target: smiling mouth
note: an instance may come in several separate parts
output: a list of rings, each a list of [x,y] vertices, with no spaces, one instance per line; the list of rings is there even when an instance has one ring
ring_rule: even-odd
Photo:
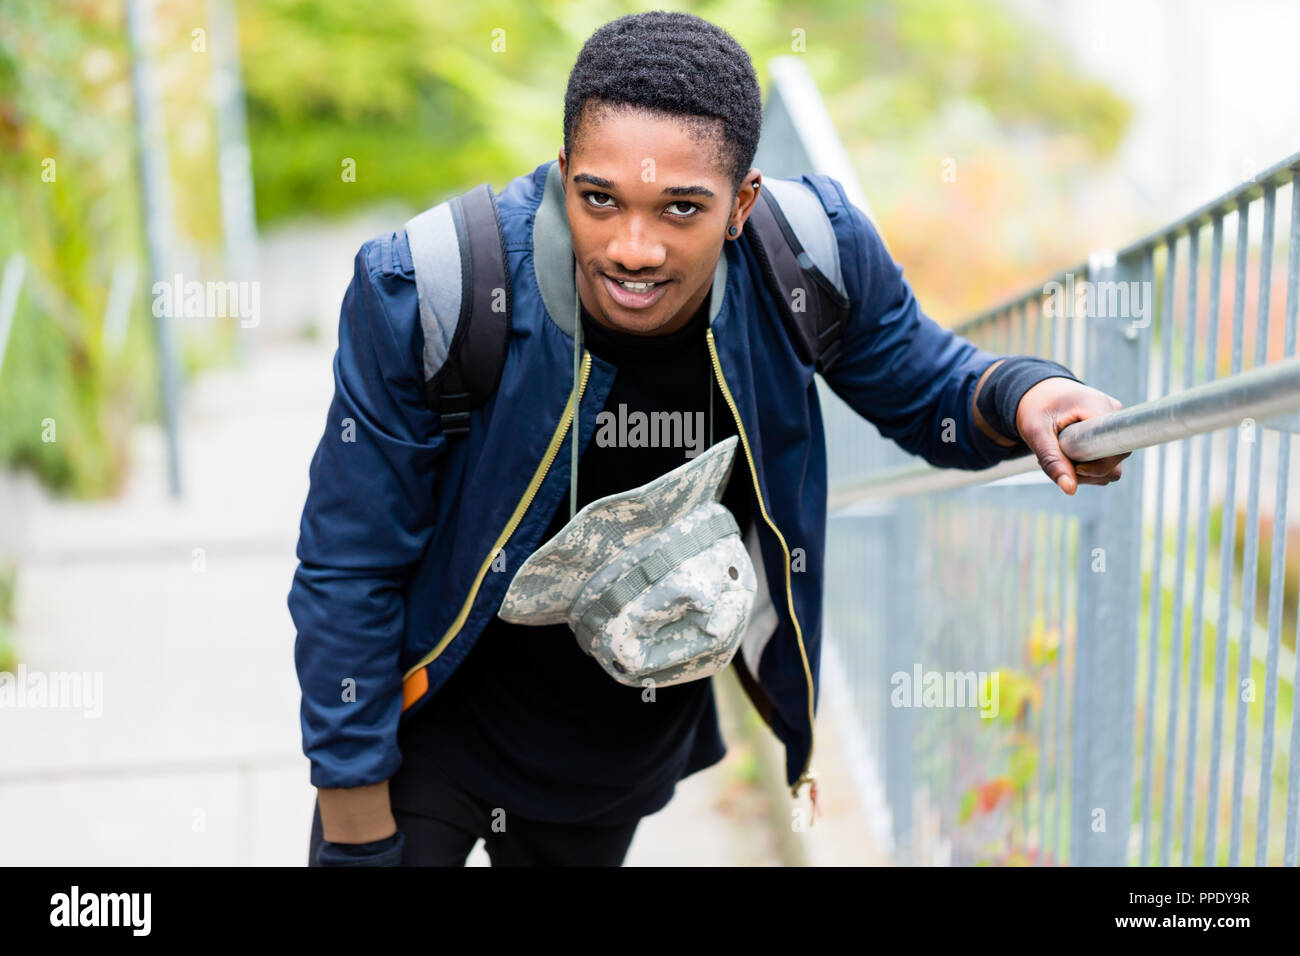
[[[635,310],[648,308],[659,301],[671,280],[633,281],[618,280],[602,272],[602,277],[613,300],[622,307]]]

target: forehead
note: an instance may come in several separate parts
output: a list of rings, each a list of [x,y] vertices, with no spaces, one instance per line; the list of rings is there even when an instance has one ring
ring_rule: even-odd
[[[586,173],[593,174],[623,187],[631,187],[641,183],[670,185],[669,179],[686,178],[720,184],[726,176],[720,151],[723,127],[722,120],[706,117],[681,117],[634,107],[612,107],[604,104],[585,109],[570,159],[571,174]],[[648,181],[643,173],[652,167],[655,179]]]

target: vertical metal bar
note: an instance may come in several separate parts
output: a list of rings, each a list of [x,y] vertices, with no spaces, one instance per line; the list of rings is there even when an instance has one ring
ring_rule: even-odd
[[[257,281],[257,237],[254,192],[239,57],[236,14],[232,0],[208,0],[208,14],[213,62],[213,93],[218,144],[218,176],[226,267],[236,281]],[[236,336],[240,361],[247,361],[251,348],[251,335],[246,332],[260,323],[260,316],[256,316],[252,325],[244,326],[242,317]]]
[[[1202,436],[1201,489],[1202,511],[1200,517],[1197,560],[1196,595],[1192,613],[1193,635],[1189,677],[1189,717],[1183,810],[1183,866],[1193,863],[1195,802],[1194,787],[1205,609],[1203,604],[1208,558],[1209,521],[1211,506],[1209,479],[1213,433]],[[1217,743],[1222,717],[1223,692],[1229,640],[1229,614],[1235,551],[1235,510],[1238,430],[1230,429],[1226,436],[1227,454],[1224,495],[1221,506],[1220,605],[1215,643],[1216,648],[1212,750]],[[1243,199],[1237,207],[1233,326],[1231,353],[1231,374],[1241,371],[1244,328],[1245,283],[1249,254],[1249,202]],[[1217,378],[1219,297],[1217,286],[1212,294],[1205,369],[1205,382]],[[1211,763],[1211,777],[1217,781],[1217,764]]]
[[[135,105],[140,175],[148,253],[148,275],[157,281],[165,277],[170,241],[172,206],[163,119],[149,38],[152,30],[152,0],[127,0],[127,21],[132,63],[132,83]],[[170,493],[176,499],[181,493],[178,423],[178,373],[169,316],[155,316],[154,327],[160,377],[161,401],[168,456]]]
[[[1032,576],[1028,569],[1031,565],[1024,560],[1026,544],[1022,526],[1027,515],[1023,509],[1008,508],[1007,525],[1010,533],[1009,566],[1012,573],[1002,575],[1010,586],[1007,595],[1007,619],[1012,625],[1004,641],[1000,657],[993,665],[999,668],[1017,666],[1027,642],[1027,630],[1025,626],[1025,616],[1026,604],[1033,599],[1030,587]],[[1014,808],[1009,806],[1008,813],[1014,815]],[[1032,710],[1027,719],[1032,719]]]
[[[1040,357],[1044,357],[1044,317],[1042,313],[1041,302],[1035,303],[1034,310],[1034,327],[1035,331],[1034,338],[1033,355]]]
[[[1244,774],[1247,712],[1239,700],[1237,704],[1236,737],[1234,751],[1234,779],[1232,821],[1229,852],[1229,866],[1239,865],[1242,837]],[[1229,585],[1232,561],[1235,553],[1235,495],[1236,431],[1228,435],[1229,463],[1228,481],[1221,513],[1221,533],[1225,542],[1220,559],[1229,562]],[[1248,252],[1248,236],[1244,227],[1247,207],[1244,200],[1238,204],[1238,232],[1234,316],[1234,331],[1238,312],[1244,310],[1245,262]],[[1250,648],[1253,628],[1248,628],[1240,635],[1238,649],[1239,674],[1249,675],[1251,656]],[[1212,368],[1211,362],[1217,347],[1217,339],[1211,341],[1207,359],[1207,376]],[[1227,601],[1230,595],[1223,593],[1220,600]],[[1211,436],[1207,434],[1203,439],[1207,443]],[[1234,362],[1236,351],[1234,333]],[[1221,618],[1226,618],[1226,613],[1221,613]]]
[[[1145,719],[1143,753],[1140,845],[1138,857],[1138,865],[1146,865],[1150,848],[1152,781],[1157,678],[1163,602],[1162,575],[1164,543],[1164,509],[1167,443],[1162,443],[1157,447],[1156,488],[1152,567],[1149,589],[1150,606],[1146,671]],[[1162,351],[1160,397],[1168,395],[1171,387],[1173,341],[1176,329],[1174,311],[1177,236],[1168,239],[1160,320]]]
[[[1011,666],[1016,659],[1015,652],[1024,636],[1020,620],[1023,603],[1021,599],[1024,595],[1021,524],[1023,514],[1019,509],[1007,508],[1002,511],[1005,539],[1003,558],[1003,567],[1011,573],[1000,573],[1002,605],[997,656],[990,664],[998,668]]]
[[[1065,543],[1065,517],[1060,514],[1049,514],[1047,524],[1048,550],[1060,557],[1053,571],[1053,596],[1056,600],[1056,628],[1057,640],[1054,665],[1055,671],[1054,690],[1052,694],[1053,711],[1052,788],[1055,792],[1049,831],[1045,822],[1041,840],[1045,856],[1051,853],[1055,862],[1060,863],[1060,825],[1063,814],[1061,795],[1062,765],[1062,707],[1065,631],[1066,621],[1064,608],[1066,564]],[[1046,314],[1039,299],[1039,318],[1047,326],[1048,358],[1058,360],[1059,317]],[[1047,720],[1044,720],[1044,744],[1041,763],[1045,766],[1047,758]],[[1045,605],[1045,622],[1053,621],[1053,615]],[[1056,533],[1054,541],[1052,535],[1054,527]],[[1048,799],[1045,791],[1044,807]]]
[[[946,662],[947,647],[943,641],[952,628],[948,625],[952,618],[952,607],[947,605],[930,605],[932,623],[929,660]],[[972,515],[967,511],[966,520],[961,523],[966,534],[965,549],[968,554],[975,546],[975,542],[984,540],[983,535],[971,533],[978,527],[978,513]],[[941,738],[945,723],[940,718],[947,715],[921,711],[926,723],[936,740]],[[945,830],[942,835],[944,839],[952,838],[952,846],[959,855],[961,849],[953,831]],[[927,554],[937,563],[942,561],[942,551],[931,548]],[[949,775],[955,773],[954,762],[949,760],[943,768]],[[940,779],[940,767],[934,770],[936,781]],[[934,754],[939,752],[936,745],[929,753]],[[937,782],[933,793],[940,795]],[[974,620],[978,627],[978,620],[972,616],[969,620]],[[959,508],[954,505],[954,512],[960,512]],[[946,777],[942,782],[948,782]]]
[[[105,309],[101,335],[105,352],[116,357],[124,344],[131,308],[134,301],[138,278],[138,266],[133,258],[123,258],[115,262]]]
[[[1037,578],[1034,557],[1034,533],[1036,513],[1026,509],[1019,509],[1017,520],[1017,538],[1020,550],[1025,556],[1023,564],[1023,593],[1017,601],[1019,623],[1017,643],[1012,649],[1015,661],[1026,660],[1031,655],[1034,630],[1034,606],[1036,602]],[[1026,730],[1027,736],[1038,715],[1036,709],[1030,708]],[[1030,789],[1026,786],[1022,803],[1027,807]],[[1026,816],[1025,822],[1025,836],[1028,837],[1028,821]],[[1028,670],[1033,669],[1031,661]]]
[[[1044,838],[1045,848],[1056,863],[1060,863],[1060,830],[1062,815],[1061,785],[1062,747],[1062,696],[1066,618],[1064,613],[1066,562],[1064,530],[1066,518],[1061,513],[1049,516],[1049,529],[1054,529],[1054,537],[1049,544],[1059,556],[1055,571],[1054,606],[1051,619],[1055,621],[1057,632],[1052,698],[1053,713],[1052,724],[1052,771],[1050,784],[1052,812],[1049,819],[1049,829]]]
[[[1081,525],[1076,607],[1075,738],[1072,779],[1072,860],[1083,865],[1120,865],[1126,862],[1131,815],[1134,735],[1132,715],[1135,703],[1134,671],[1140,596],[1140,534],[1143,481],[1141,456],[1131,457],[1124,481],[1104,489],[1105,499]],[[1128,405],[1140,402],[1146,392],[1140,337],[1128,334],[1132,316],[1104,314],[1096,295],[1086,323],[1086,359],[1091,384]],[[1089,263],[1090,282],[1142,282],[1149,253],[1144,249],[1119,261],[1097,254]],[[1094,548],[1104,555],[1104,570],[1094,570]],[[1081,485],[1079,494],[1093,494],[1100,489]]]
[[[1258,547],[1261,450],[1263,434],[1252,421],[1249,434],[1250,462],[1241,591],[1241,635],[1246,635],[1254,629]],[[1219,783],[1219,748],[1223,710],[1225,706],[1225,676],[1228,666],[1229,620],[1231,572],[1236,552],[1225,547],[1221,555],[1221,604],[1218,622],[1213,751],[1211,765],[1210,798],[1208,808],[1211,824],[1216,814]],[[1275,223],[1275,188],[1269,185],[1264,194],[1263,227],[1259,280],[1259,301],[1256,325],[1255,366],[1266,363],[1269,326],[1271,272]],[[1234,324],[1232,370],[1234,374],[1241,370],[1241,330],[1237,327],[1244,322]],[[1235,531],[1235,497],[1225,496],[1225,525],[1230,521],[1226,513],[1231,505],[1231,523]],[[1206,865],[1214,865],[1214,837],[1207,836]],[[1235,438],[1230,446],[1229,481],[1235,472]],[[1285,505],[1281,499],[1275,503],[1285,514]],[[1239,710],[1241,705],[1239,692],[1234,694]],[[1244,302],[1238,307],[1244,321]],[[1249,644],[1239,643],[1239,649]],[[1225,534],[1225,542],[1232,540]]]
[[[1036,513],[1021,509],[1016,519],[1017,543],[1017,557],[1022,547],[1025,553],[1023,594],[1013,599],[1018,607],[1020,624],[1017,637],[1017,646],[1012,647],[1017,659],[1023,659],[1026,642],[1032,640],[1034,621],[1033,609],[1037,579],[1035,572],[1034,531],[1036,524]],[[1031,352],[1029,341],[1029,317],[1027,300],[1022,300],[1019,307],[1020,318],[1019,327],[1020,331],[1018,353],[1027,354]],[[1022,800],[1024,835],[1027,844],[1029,832],[1028,808],[1030,789],[1026,784]],[[1039,714],[1031,709],[1029,721],[1039,718]]]
[[[1053,314],[1047,314],[1040,298],[1039,303],[1039,312],[1042,317],[1047,328],[1048,347],[1047,356],[1050,360],[1064,363],[1062,354],[1058,351],[1059,325],[1059,317]]]
[[[1073,360],[1075,333],[1075,303],[1073,294],[1067,294],[1065,298],[1065,312],[1062,318],[1063,330],[1063,337],[1064,359],[1062,363],[1073,370],[1082,379],[1087,376],[1072,364]]]
[[[1161,823],[1160,865],[1169,866],[1174,812],[1174,776],[1177,753],[1178,714],[1183,637],[1182,633],[1185,616],[1184,597],[1188,524],[1191,444],[1190,438],[1181,444],[1179,501],[1176,552],[1175,588],[1172,609],[1170,653],[1169,698],[1163,774],[1164,804]],[[1184,370],[1184,389],[1192,386],[1194,377],[1199,259],[1199,224],[1194,224],[1189,230],[1189,265],[1187,319],[1185,330]],[[1221,260],[1222,222],[1220,218],[1215,221],[1212,259],[1217,263]],[[1217,281],[1214,277],[1215,269],[1212,273],[1212,288],[1217,291]]]
[[[1063,865],[1072,862],[1071,847],[1062,841],[1061,829],[1069,824],[1072,810],[1067,803],[1065,784],[1068,773],[1074,762],[1073,737],[1071,732],[1071,746],[1067,748],[1063,721],[1066,713],[1074,713],[1073,700],[1067,710],[1065,706],[1066,695],[1070,693],[1070,685],[1062,677],[1067,669],[1072,675],[1077,665],[1075,651],[1078,643],[1076,634],[1067,642],[1063,642],[1061,655],[1062,665],[1062,676],[1059,681],[1060,701],[1058,705],[1058,748],[1062,756],[1057,779],[1057,794],[1058,804],[1061,808],[1058,818],[1058,844],[1060,848],[1060,860]],[[1067,595],[1067,590],[1077,579],[1075,571],[1079,563],[1078,549],[1081,538],[1081,522],[1078,518],[1066,521],[1062,552],[1063,558],[1074,555],[1073,566],[1067,566],[1062,579],[1062,619],[1063,635],[1066,622],[1071,620],[1078,603],[1077,591]],[[1065,830],[1067,838],[1070,830]]]
[[[1268,645],[1266,657],[1265,696],[1261,748],[1257,828],[1256,833],[1256,866],[1266,866],[1270,818],[1275,719],[1277,702],[1277,677],[1281,624],[1281,587],[1271,582]],[[1260,323],[1263,327],[1260,336],[1266,350],[1273,236],[1273,191],[1270,187],[1266,194],[1265,231],[1262,247],[1259,306]],[[1286,525],[1275,520],[1273,525],[1274,543],[1272,576],[1284,565]],[[1249,602],[1244,589],[1242,597],[1243,651],[1248,646],[1245,635],[1253,630],[1254,616],[1253,566]],[[1258,461],[1258,438],[1252,452],[1253,477],[1256,487],[1252,489],[1252,500],[1257,499]],[[1253,562],[1256,548],[1253,539],[1248,539],[1247,558]],[[1285,516],[1285,487],[1275,507]],[[1279,480],[1289,471],[1279,463]],[[1290,756],[1293,764],[1298,756],[1293,749]],[[1256,352],[1258,357],[1262,345],[1257,341]],[[1258,521],[1257,500],[1254,519]],[[1252,519],[1248,517],[1248,529]]]
[[[996,560],[987,564],[978,565],[976,595],[985,595],[987,599],[975,605],[966,619],[978,632],[975,640],[960,641],[950,648],[943,661],[942,667],[959,671],[968,660],[978,662],[982,668],[995,658],[1001,627],[1004,621],[1000,618],[998,608],[1001,603],[999,586],[1002,582],[994,573],[992,566]],[[980,499],[978,503],[971,506],[973,527],[977,530],[972,539],[973,549],[999,556],[1004,528],[985,499]],[[957,819],[962,788],[970,785],[970,778],[960,775],[965,761],[953,759],[950,766],[953,784],[950,796],[950,805],[953,809],[953,820]],[[956,742],[960,725],[956,708],[947,708],[943,711],[951,728],[951,738]]]
[[[1132,679],[1131,697],[1133,712],[1127,735],[1130,774],[1134,772],[1133,757],[1136,746],[1135,726],[1139,643],[1138,638],[1142,618],[1141,547],[1145,501],[1145,483],[1143,476],[1150,451],[1143,450],[1138,461],[1135,482],[1136,511],[1133,532],[1136,540],[1133,546],[1133,565],[1135,580],[1130,591],[1133,634],[1127,666]],[[1138,351],[1137,363],[1138,371],[1137,393],[1145,400],[1149,393],[1148,381],[1152,362],[1151,351],[1155,336],[1154,299],[1156,244],[1147,245],[1138,259],[1142,285],[1140,294],[1146,303],[1146,322],[1145,326],[1132,323],[1123,333],[1129,338],[1137,337]],[[1131,852],[1126,845],[1123,858],[1124,864],[1129,862]],[[1127,818],[1132,820],[1132,807]]]
[[[1046,857],[1047,804],[1046,769],[1048,754],[1048,707],[1050,700],[1046,678],[1044,678],[1042,705],[1039,712],[1039,756],[1037,768],[1037,791],[1038,807],[1037,840],[1040,865]],[[1051,633],[1051,616],[1050,611],[1053,595],[1053,563],[1054,553],[1051,547],[1051,514],[1044,514],[1040,518],[1036,516],[1035,534],[1041,526],[1044,530],[1043,539],[1043,583],[1041,605],[1041,614],[1043,625],[1043,638],[1042,651],[1044,656],[1043,667],[1048,668],[1046,658],[1049,638]]]
[[[885,572],[889,580],[887,607],[888,619],[882,636],[885,650],[884,677],[898,672],[913,673],[910,658],[915,658],[919,635],[923,640],[925,632],[918,629],[915,597],[916,543],[907,524],[916,503],[910,499],[896,501],[892,513],[884,522],[890,560],[885,563]],[[893,828],[896,845],[914,846],[916,821],[912,817],[914,787],[913,770],[916,754],[914,743],[917,717],[911,707],[886,707],[887,735],[885,755],[888,798],[893,814]]]
[[[7,347],[25,273],[25,260],[21,253],[15,252],[6,261],[3,277],[0,281],[0,371],[2,371]]]
[[[1300,706],[1295,699],[1295,689],[1300,687],[1300,642],[1298,642],[1293,679],[1292,717],[1289,756],[1288,791],[1283,866],[1297,866],[1297,846],[1300,842]],[[1289,227],[1284,355],[1289,358],[1295,354],[1297,345],[1297,323],[1300,300],[1300,170],[1292,175],[1291,216]],[[1278,529],[1286,529],[1285,514],[1289,473],[1290,433],[1280,432],[1278,436],[1278,508],[1283,510],[1273,521],[1274,539],[1270,589],[1270,642],[1272,621],[1281,611],[1274,612],[1273,603],[1281,601],[1283,592],[1284,542],[1279,552]]]

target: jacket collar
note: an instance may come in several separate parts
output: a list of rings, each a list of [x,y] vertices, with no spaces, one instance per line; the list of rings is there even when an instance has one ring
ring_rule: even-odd
[[[533,236],[533,264],[539,290],[548,316],[566,335],[573,337],[576,289],[575,280],[576,265],[565,207],[565,194],[558,160],[552,160],[547,171],[542,197],[534,219]],[[709,318],[710,326],[721,310],[726,288],[727,258],[725,246],[719,257],[710,295]]]

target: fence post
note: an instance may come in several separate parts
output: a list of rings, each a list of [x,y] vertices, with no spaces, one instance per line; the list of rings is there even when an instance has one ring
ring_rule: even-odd
[[[886,560],[884,569],[887,579],[883,666],[876,678],[883,682],[886,722],[884,762],[886,794],[892,817],[896,865],[914,865],[927,863],[918,859],[913,805],[915,786],[913,772],[915,763],[914,738],[916,718],[911,708],[891,706],[891,675],[900,672],[910,675],[923,649],[915,601],[919,569],[916,563],[916,503],[910,499],[896,499],[885,523]]]
[[[214,62],[213,94],[218,142],[218,176],[226,274],[239,282],[258,282],[257,234],[253,182],[237,32],[237,13],[232,0],[207,0]],[[254,325],[245,326],[242,316],[235,330],[239,360],[246,365],[252,349],[253,330],[261,318],[257,315]]]
[[[6,262],[2,279],[0,279],[0,369],[2,369],[8,340],[16,312],[26,267],[25,259],[20,253],[14,252]]]
[[[166,141],[160,90],[154,68],[152,42],[153,0],[128,0],[126,10],[132,69],[132,81],[139,157],[138,161],[148,262],[147,282],[151,289],[157,281],[171,279],[167,274],[172,242],[172,203]],[[179,428],[179,404],[180,376],[170,315],[155,317],[154,327],[159,369],[162,416],[167,449],[169,486],[173,499],[181,496]]]
[[[1076,610],[1069,864],[1123,866],[1127,861],[1132,809],[1135,686],[1139,609],[1141,595],[1140,564],[1143,450],[1124,460],[1122,480],[1109,486],[1080,486],[1075,494],[1095,497],[1095,506],[1080,522]],[[1096,253],[1089,260],[1090,299],[1083,332],[1086,383],[1132,406],[1145,398],[1147,348],[1151,333],[1150,252],[1146,247],[1117,261],[1114,254]],[[1145,316],[1138,314],[1128,293],[1136,289],[1147,307]]]

